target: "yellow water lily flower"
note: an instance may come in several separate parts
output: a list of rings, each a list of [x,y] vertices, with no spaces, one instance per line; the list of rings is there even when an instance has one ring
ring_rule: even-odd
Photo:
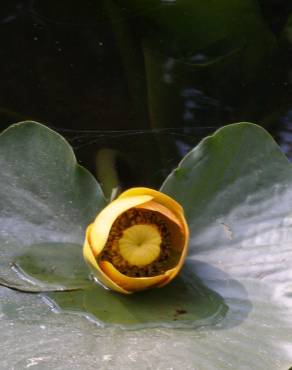
[[[110,289],[126,294],[154,287],[162,287],[172,280],[180,271],[186,256],[189,237],[189,232],[182,207],[174,200],[161,192],[146,188],[139,187],[130,189],[122,193],[117,199],[113,201],[98,214],[94,222],[88,226],[83,249],[84,258],[92,269],[97,279]]]

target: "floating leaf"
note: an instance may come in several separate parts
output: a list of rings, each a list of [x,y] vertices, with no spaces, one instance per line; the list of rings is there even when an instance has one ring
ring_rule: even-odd
[[[230,317],[245,318],[246,324],[238,324],[246,329],[245,337],[226,331],[222,337],[227,342],[238,341],[236,348],[238,363],[246,364],[247,368],[261,368],[260,358],[265,360],[269,369],[288,368],[291,361],[292,309],[292,172],[291,165],[281,152],[279,147],[265,130],[253,124],[241,123],[227,126],[217,131],[214,135],[203,140],[194,150],[190,152],[166,180],[161,190],[171,196],[184,205],[191,233],[189,261],[193,266],[193,271],[202,279],[203,283],[221,295],[229,306],[229,316],[223,324],[225,330],[231,322]],[[262,322],[260,329],[254,333],[255,328]],[[282,360],[275,360],[280,352]],[[239,290],[239,284],[245,289]],[[217,362],[213,357],[213,366]],[[245,358],[247,352],[249,359]],[[265,349],[263,353],[263,342]]]
[[[83,259],[82,250],[79,244],[63,243],[45,243],[41,244],[36,244],[22,249],[22,254],[15,257],[12,261],[12,268],[22,280],[30,281],[35,287],[36,291],[43,290],[67,290],[84,288],[92,285],[92,282],[89,278],[88,268]]]
[[[100,188],[91,174],[77,164],[72,148],[68,144],[61,136],[44,126],[34,122],[24,122],[12,126],[0,135],[0,161],[1,175],[0,198],[0,218],[1,222],[0,237],[0,280],[4,285],[24,290],[38,291],[56,289],[56,278],[53,285],[46,280],[40,284],[24,277],[17,269],[13,268],[16,256],[23,256],[28,251],[27,247],[37,244],[50,243],[66,244],[70,245],[77,244],[81,247],[84,236],[84,231],[88,223],[93,220],[99,210],[106,204]],[[76,266],[70,271],[71,279],[67,289],[83,286],[86,281],[80,282],[80,271],[85,271],[81,264],[76,270]],[[59,282],[59,289],[66,289],[66,284],[63,278]],[[59,256],[66,265],[63,249]],[[40,279],[42,271],[35,272]],[[76,272],[76,280],[73,276]],[[74,254],[75,246],[72,251]]]
[[[82,315],[89,316],[101,326],[112,324],[123,328],[127,327],[136,328],[142,327],[165,326],[193,328],[205,325],[211,325],[223,318],[227,310],[227,306],[219,295],[202,285],[193,273],[184,274],[179,278],[168,286],[162,289],[156,289],[148,290],[131,295],[124,295],[111,291],[106,290],[102,287],[96,286],[82,291],[70,292],[53,292],[45,296],[53,301],[53,306],[60,312],[65,311],[74,312]]]

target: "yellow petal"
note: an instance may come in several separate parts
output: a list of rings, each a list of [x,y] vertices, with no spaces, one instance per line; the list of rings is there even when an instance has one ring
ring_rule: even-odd
[[[165,285],[169,282],[174,279],[174,277],[178,274],[182,267],[186,257],[188,249],[189,237],[189,229],[187,224],[184,218],[181,220],[183,221],[184,229],[184,237],[183,244],[181,248],[182,253],[181,254],[180,258],[177,265],[172,269],[167,271],[166,273],[168,276],[169,277],[167,281],[166,282],[162,282],[158,287],[161,287]]]
[[[111,278],[112,281],[114,281],[121,287],[127,291],[133,292],[142,290],[164,284],[169,280],[168,274],[159,275],[152,277],[141,277],[137,278],[129,277],[119,272],[110,262],[106,261],[100,261],[99,264],[104,273]]]
[[[150,195],[140,195],[121,199],[119,198],[112,202],[100,212],[93,223],[89,237],[89,242],[94,256],[98,256],[102,250],[106,242],[111,228],[115,220],[124,212],[133,207],[137,206],[146,202],[154,198]]]
[[[175,214],[172,211],[161,204],[155,201],[152,200],[137,206],[135,208],[145,209],[158,212],[163,215],[168,219],[178,225],[178,227],[183,228],[183,224],[181,220],[181,217],[179,217]]]
[[[150,195],[153,199],[155,201],[163,205],[173,211],[176,215],[180,217],[183,213],[183,208],[173,199],[167,195],[163,193],[149,188],[141,187],[135,187],[137,188],[132,188],[123,192],[118,198],[119,199],[127,198],[129,197],[143,195]]]
[[[87,263],[92,269],[94,274],[100,282],[109,288],[115,291],[126,294],[132,293],[121,287],[113,281],[102,271],[97,262],[94,256],[89,244],[88,239],[89,234],[92,227],[92,224],[88,226],[86,233],[86,237],[83,248],[83,254],[84,258]]]

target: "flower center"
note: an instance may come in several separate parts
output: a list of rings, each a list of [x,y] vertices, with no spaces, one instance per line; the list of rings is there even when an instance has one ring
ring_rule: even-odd
[[[105,246],[99,258],[110,262],[122,273],[131,277],[140,277],[155,276],[164,273],[169,267],[169,259],[171,252],[171,236],[164,218],[160,213],[155,211],[136,208],[131,208],[118,217],[111,228],[109,236]]]
[[[120,254],[129,264],[139,266],[144,266],[149,264],[156,260],[160,253],[160,245],[162,241],[160,234],[158,230],[154,225],[141,224],[139,225],[132,226],[124,230],[122,237],[118,240]]]

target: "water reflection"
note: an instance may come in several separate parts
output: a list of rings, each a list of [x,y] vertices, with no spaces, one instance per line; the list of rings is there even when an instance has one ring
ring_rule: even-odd
[[[287,112],[287,114],[282,119],[282,126],[277,129],[279,130],[275,130],[274,134],[276,139],[279,143],[283,152],[284,152],[291,162],[292,160],[292,110],[291,110]]]
[[[64,129],[75,130],[74,143],[78,157],[85,165],[94,168],[96,149],[90,142],[89,130],[140,130],[167,129],[173,143],[169,151],[161,150],[162,161],[170,161],[172,167],[172,157],[179,159],[186,149],[197,142],[197,133],[203,125],[205,135],[225,124],[241,121],[252,121],[267,127],[282,146],[284,151],[291,157],[291,125],[289,116],[291,109],[291,16],[292,8],[288,1],[259,1],[259,8],[254,1],[239,0],[233,3],[224,0],[211,8],[208,1],[187,0],[183,2],[154,0],[150,2],[123,0],[84,1],[81,6],[79,2],[57,1],[44,2],[37,0],[4,0],[0,24],[1,57],[0,62],[0,130],[17,121],[28,119],[38,120],[65,133]],[[179,130],[180,139],[171,132],[173,127]],[[149,144],[148,136],[155,134],[143,131],[143,136]],[[101,133],[93,131],[91,135],[91,142]],[[127,156],[127,150],[119,146],[119,152]],[[87,147],[86,161],[81,146]],[[156,146],[162,137],[158,135]],[[71,140],[71,132],[66,137]]]
[[[72,146],[80,162],[94,174],[95,174],[102,184],[103,179],[98,176],[100,170],[99,166],[112,166],[116,172],[122,188],[134,186],[146,186],[159,188],[162,183],[171,170],[175,168],[179,162],[202,138],[212,133],[217,128],[213,126],[203,126],[201,127],[186,127],[182,129],[176,128],[156,129],[150,130],[102,131],[88,130],[90,131],[59,130],[59,132],[67,138]],[[111,164],[103,155],[102,163],[98,159],[101,152],[110,151],[115,154]]]

